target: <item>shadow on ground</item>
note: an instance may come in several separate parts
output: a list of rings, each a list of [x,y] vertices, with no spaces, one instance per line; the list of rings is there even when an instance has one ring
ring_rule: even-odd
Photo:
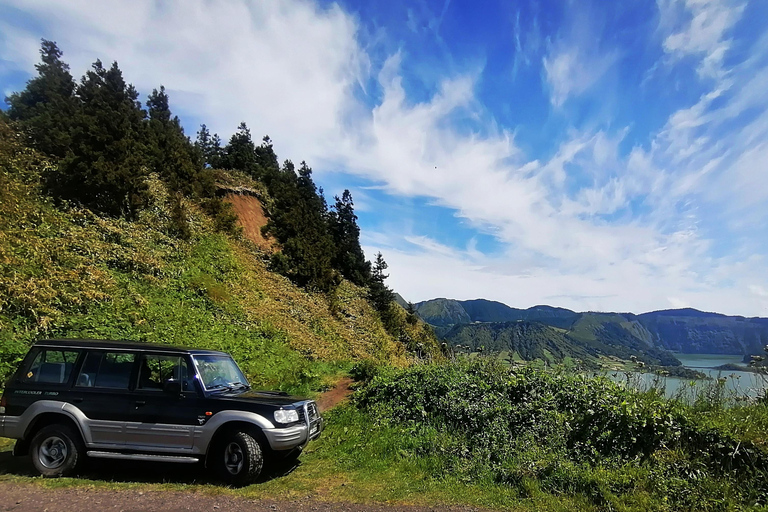
[[[216,479],[210,470],[205,468],[202,463],[196,464],[180,464],[102,459],[86,459],[85,463],[76,477],[81,479],[104,482],[197,484],[224,485],[220,480]],[[32,465],[29,456],[14,457],[11,451],[2,451],[0,455],[0,475],[10,475],[30,477],[39,476]],[[264,464],[265,468],[256,483],[262,483],[286,476],[300,466],[301,462],[295,460],[289,462],[283,461]]]

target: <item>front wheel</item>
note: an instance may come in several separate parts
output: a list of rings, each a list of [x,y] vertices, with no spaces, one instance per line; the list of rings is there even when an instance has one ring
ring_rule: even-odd
[[[45,477],[61,477],[70,475],[76,471],[84,456],[84,447],[79,435],[69,425],[55,424],[42,428],[32,439],[30,446],[30,454],[32,462],[37,471]]]
[[[220,444],[215,457],[216,463],[215,467],[219,477],[226,482],[235,485],[246,485],[254,482],[260,474],[263,468],[264,458],[262,447],[256,439],[246,432],[239,431],[226,436]]]

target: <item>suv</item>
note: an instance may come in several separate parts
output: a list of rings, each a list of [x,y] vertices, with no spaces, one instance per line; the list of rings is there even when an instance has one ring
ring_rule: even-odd
[[[46,340],[35,343],[6,387],[0,403],[0,436],[17,439],[13,455],[30,455],[35,468],[44,476],[57,477],[73,473],[85,457],[188,463],[203,462],[228,483],[241,485],[253,482],[261,472],[265,459],[296,458],[308,442],[321,434],[323,422],[315,402],[278,392],[252,391],[236,362],[227,353],[121,341],[67,340]]]

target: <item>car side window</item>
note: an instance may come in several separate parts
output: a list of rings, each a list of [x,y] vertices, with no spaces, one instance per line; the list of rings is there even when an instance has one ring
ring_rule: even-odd
[[[137,389],[146,390],[162,390],[165,382],[172,379],[182,381],[182,390],[185,391],[193,389],[190,382],[187,363],[184,357],[178,356],[173,356],[149,354],[142,357],[139,372],[139,380]]]
[[[22,382],[31,382],[53,384],[63,384],[68,382],[75,362],[80,352],[60,349],[43,349],[37,355],[28,369],[21,377]]]
[[[88,352],[75,385],[79,387],[86,387],[120,389],[127,389],[128,387],[135,357],[133,353],[115,352]]]

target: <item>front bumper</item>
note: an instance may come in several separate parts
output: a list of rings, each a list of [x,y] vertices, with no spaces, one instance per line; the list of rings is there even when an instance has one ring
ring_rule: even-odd
[[[275,428],[262,430],[269,443],[272,450],[290,450],[298,447],[303,448],[310,441],[318,438],[321,434],[324,428],[324,419],[318,415],[315,418],[305,423],[285,428]],[[305,414],[305,418],[309,417]]]

